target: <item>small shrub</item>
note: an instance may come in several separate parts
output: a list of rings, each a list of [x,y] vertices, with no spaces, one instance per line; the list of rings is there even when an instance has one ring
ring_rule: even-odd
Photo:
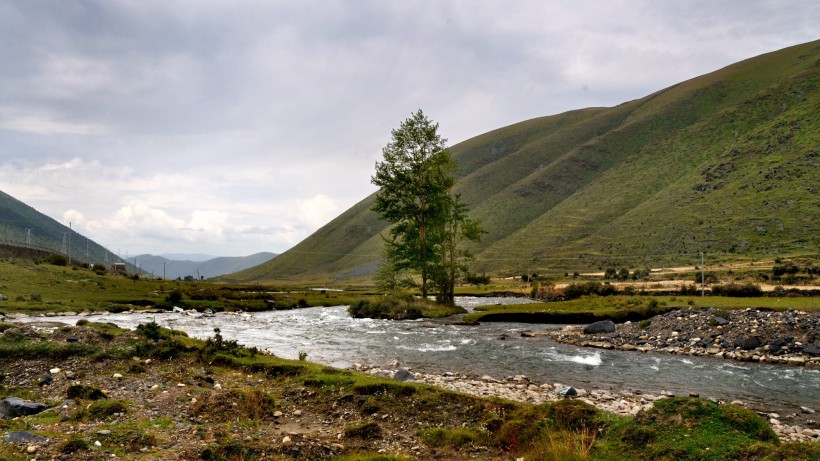
[[[643,319],[645,320],[641,320],[638,324],[638,327],[641,329],[645,329],[649,327],[651,324],[651,319]]]
[[[468,430],[462,429],[430,428],[422,430],[419,434],[420,440],[427,445],[434,448],[443,447],[449,447],[457,450],[470,443],[476,438],[475,434]]]
[[[84,451],[89,449],[89,443],[77,435],[72,435],[68,440],[61,445],[59,451],[64,454],[72,454],[80,451]]]
[[[96,400],[107,399],[107,397],[100,389],[90,386],[78,384],[76,385],[71,385],[67,391],[67,399],[77,399]]]
[[[345,438],[354,438],[368,440],[377,439],[381,437],[381,427],[376,423],[371,421],[366,423],[348,426],[345,427],[343,432]]]

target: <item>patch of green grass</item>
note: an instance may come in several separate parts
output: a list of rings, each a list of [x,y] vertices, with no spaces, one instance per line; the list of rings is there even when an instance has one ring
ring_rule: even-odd
[[[463,428],[454,429],[442,428],[428,428],[420,431],[419,436],[422,442],[432,448],[446,447],[458,450],[480,438],[475,431]]]
[[[368,440],[377,439],[381,437],[381,429],[379,425],[372,421],[362,423],[349,425],[344,428],[343,433],[345,438]]]
[[[647,319],[657,314],[677,309],[714,307],[725,310],[731,310],[751,308],[759,308],[779,310],[794,309],[813,312],[820,311],[820,297],[777,298],[771,297],[749,298],[719,297],[715,296],[699,297],[653,296],[653,307],[648,304],[645,298],[638,296],[618,296],[591,296],[569,301],[507,305],[495,305],[476,308],[477,312],[465,316],[464,321],[506,321],[511,318],[516,318],[522,321],[541,323],[563,323],[575,319],[575,323],[582,323],[604,318],[610,318],[616,321]]]
[[[645,457],[660,460],[701,460],[758,459],[772,451],[780,443],[776,435],[764,420],[753,412],[734,405],[721,405],[704,399],[688,398],[670,398],[657,401],[652,410],[638,416],[624,425],[614,429],[608,435],[608,443],[614,443],[617,447],[614,451],[621,450],[637,458]]]

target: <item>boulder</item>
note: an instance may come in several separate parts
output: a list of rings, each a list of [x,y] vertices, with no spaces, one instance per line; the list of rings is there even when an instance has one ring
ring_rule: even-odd
[[[17,397],[10,397],[0,400],[0,417],[11,418],[37,414],[48,408],[45,404],[27,401]]]
[[[44,437],[36,435],[26,431],[10,431],[3,440],[7,443],[21,443],[42,442],[46,442],[49,440]]]
[[[402,368],[396,371],[393,377],[395,380],[402,381],[402,382],[411,380],[415,377],[412,373],[407,370]]]
[[[717,325],[722,326],[726,325],[730,322],[728,320],[724,318],[719,316],[715,316],[714,319],[714,321]]]
[[[735,346],[739,347],[744,350],[752,350],[760,346],[761,344],[760,338],[756,336],[747,336],[749,337],[736,339],[734,342]]]
[[[583,330],[583,334],[589,334],[610,333],[615,331],[615,323],[610,320],[602,320],[591,324],[586,326]]]
[[[816,357],[820,356],[820,348],[815,345],[809,345],[804,348],[803,351],[804,354]]]
[[[565,386],[567,387],[562,387],[556,390],[555,393],[562,396],[569,397],[573,397],[578,395],[578,393],[576,389],[570,386]]]

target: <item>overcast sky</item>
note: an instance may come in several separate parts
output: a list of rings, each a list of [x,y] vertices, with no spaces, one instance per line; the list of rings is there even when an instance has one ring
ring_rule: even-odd
[[[0,0],[0,189],[118,253],[200,253],[235,257],[262,251],[283,252],[374,191],[369,179],[393,128],[419,108],[440,124],[440,133],[453,144],[508,124],[585,107],[617,105],[752,56],[820,38],[820,0],[608,1],[405,1],[211,1],[195,0],[73,1]]]

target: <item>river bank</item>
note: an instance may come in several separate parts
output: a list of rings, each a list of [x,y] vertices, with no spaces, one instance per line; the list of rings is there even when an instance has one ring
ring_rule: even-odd
[[[680,355],[704,356],[748,362],[772,363],[820,369],[820,313],[789,310],[780,312],[760,309],[747,309],[732,311],[723,311],[715,309],[691,309],[685,310],[676,310],[642,322],[627,322],[620,324],[601,322],[596,326],[581,327],[574,326],[558,331],[544,332],[557,341],[578,346],[645,352],[662,352]]]
[[[537,404],[541,404],[563,400],[568,398],[580,400],[604,411],[626,416],[635,416],[642,412],[651,410],[655,402],[661,399],[675,397],[672,393],[657,395],[645,394],[639,391],[622,391],[616,392],[597,389],[589,390],[569,386],[563,383],[539,383],[523,375],[498,378],[485,375],[480,377],[457,373],[431,374],[402,369],[389,369],[363,366],[356,364],[353,369],[381,376],[398,378],[432,385],[461,393],[483,397],[496,397],[509,400]],[[768,421],[775,433],[784,441],[820,441],[820,424],[812,418],[805,418],[816,414],[813,409],[805,408],[803,415],[794,414],[784,415],[762,409],[753,409]],[[729,402],[719,402],[747,407],[747,403],[740,400]],[[802,427],[798,420],[804,425],[810,425],[816,427]]]

